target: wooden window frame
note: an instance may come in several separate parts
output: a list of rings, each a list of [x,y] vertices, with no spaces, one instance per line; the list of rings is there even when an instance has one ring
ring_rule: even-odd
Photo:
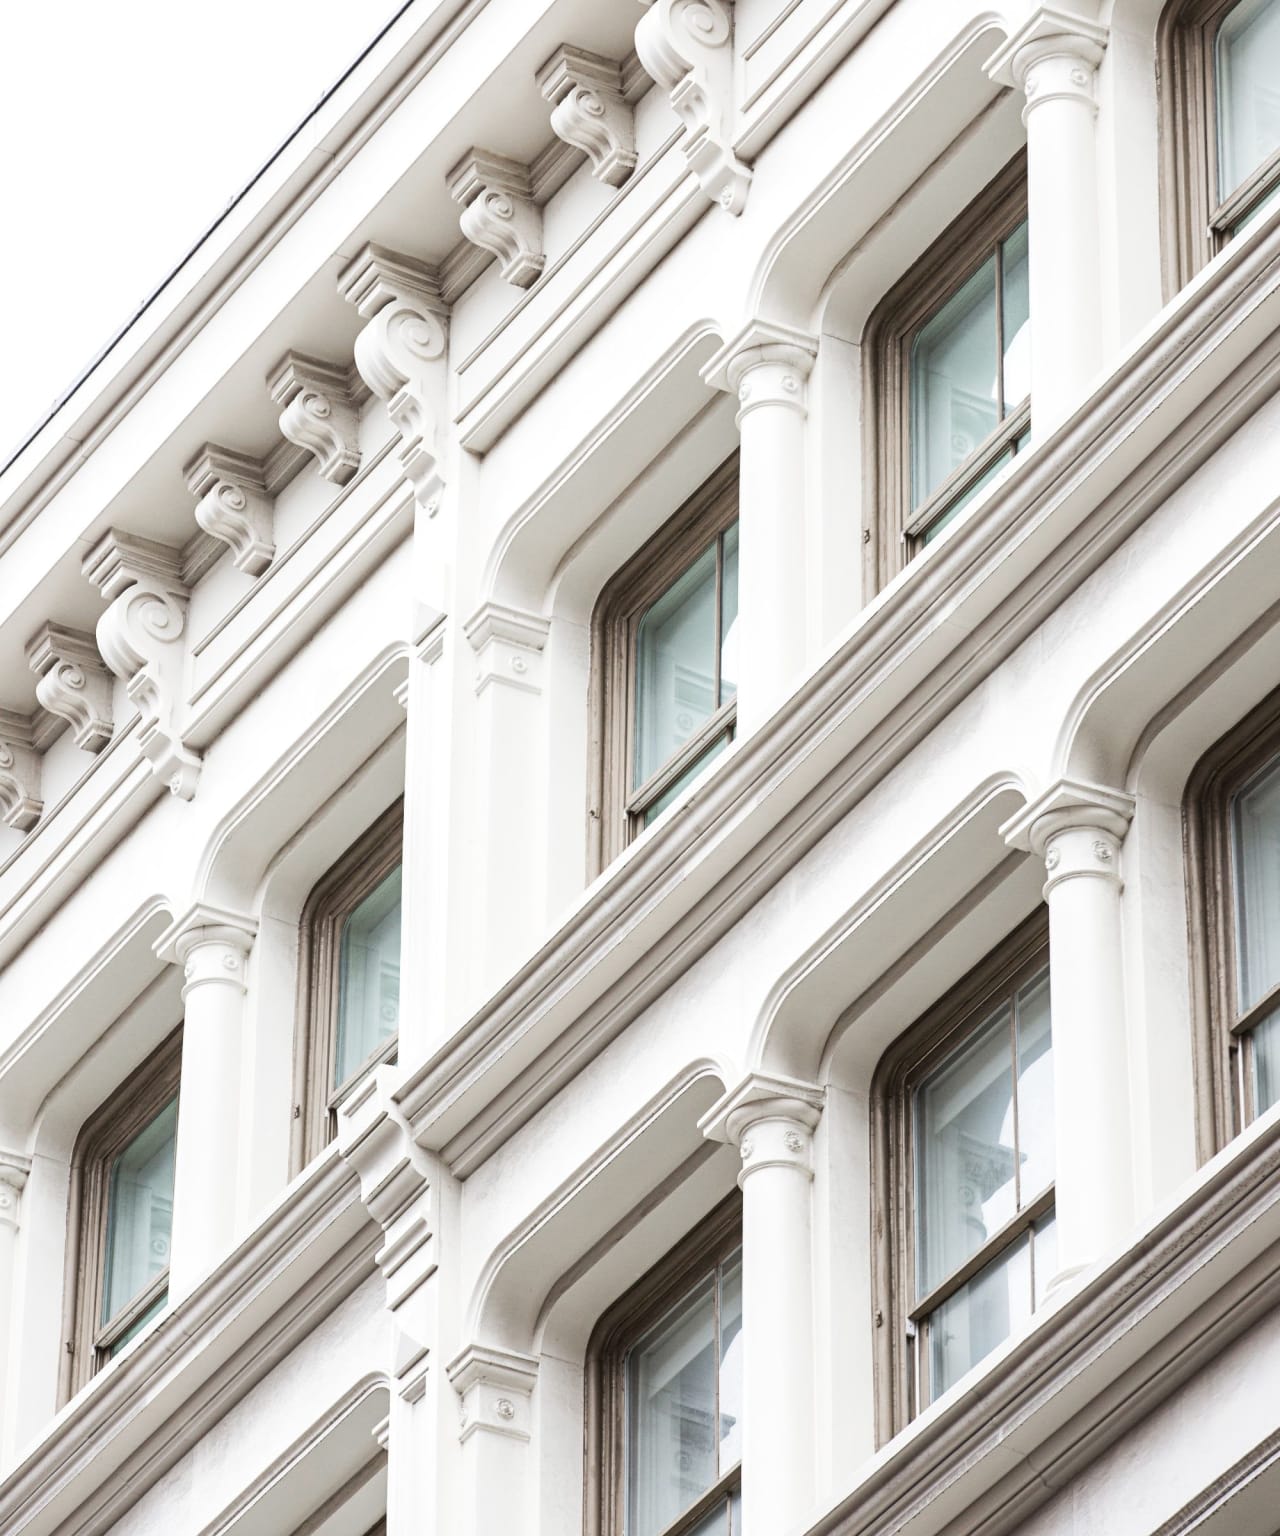
[[[736,722],[736,698],[720,706],[685,745],[642,785],[632,787],[636,669],[635,644],[640,620],[645,612],[714,541],[728,530],[738,517],[738,463],[736,454],[722,464],[685,503],[607,583],[593,613],[591,649],[592,791],[588,808],[589,874],[596,875],[643,829],[644,812],[721,734],[732,733]]]
[[[335,1058],[339,1003],[339,961],[343,926],[354,910],[403,859],[403,798],[396,801],[349,847],[312,890],[303,909],[299,933],[299,994],[296,1014],[291,1172],[296,1173],[335,1138],[337,1105],[355,1083],[377,1064],[394,1058],[398,1045],[398,1032],[382,1043],[344,1084],[330,1086]]]
[[[182,1028],[180,1024],[156,1051],[116,1089],[83,1126],[73,1149],[70,1174],[64,1312],[64,1351],[59,1386],[60,1404],[80,1390],[110,1358],[109,1350],[168,1289],[169,1267],[105,1325],[100,1320],[105,1275],[110,1173],[115,1160],[139,1132],[178,1094],[181,1064]]]
[[[1203,1164],[1254,1119],[1250,1028],[1277,1002],[1275,989],[1247,1011],[1238,1007],[1234,853],[1231,823],[1232,801],[1253,777],[1280,758],[1280,692],[1277,688],[1207,751],[1190,774],[1183,800],[1183,824],[1190,944],[1197,1152]]]
[[[735,1190],[603,1314],[592,1333],[585,1360],[584,1491],[584,1536],[624,1536],[626,1480],[626,1369],[629,1352],[645,1333],[714,1269],[742,1246],[742,1197]],[[661,1536],[681,1536],[742,1485],[740,1460],[663,1532]]]
[[[904,1428],[928,1403],[917,1390],[917,1355],[924,1350],[923,1334],[913,1347],[913,1332],[922,1320],[1054,1209],[1055,1182],[1049,1185],[990,1237],[975,1254],[924,1297],[916,1297],[914,1178],[914,1094],[921,1082],[976,1031],[1003,999],[1010,998],[1048,964],[1048,915],[1042,906],[1001,942],[886,1050],[877,1066],[872,1082],[872,1122],[874,1374],[877,1444],[883,1444]]]
[[[1280,184],[1280,150],[1275,153],[1224,201],[1218,195],[1217,88],[1214,49],[1218,27],[1240,0],[1175,0],[1162,12],[1157,37],[1161,155],[1161,191],[1165,240],[1165,298],[1170,298],[1229,243],[1231,228],[1263,197]]]
[[[1013,445],[1030,423],[1029,401],[1021,404],[1000,422],[983,444],[915,509],[911,508],[910,347],[918,331],[1027,217],[1026,150],[1020,151],[990,182],[879,303],[868,324],[865,347],[864,397],[872,403],[865,416],[869,437],[866,455],[872,479],[863,534],[869,582],[876,591],[889,583],[921,549],[926,530]]]

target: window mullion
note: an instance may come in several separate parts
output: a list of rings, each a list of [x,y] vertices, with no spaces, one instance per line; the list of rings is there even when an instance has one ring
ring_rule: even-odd
[[[1004,375],[1004,241],[997,241],[995,249],[995,271],[996,301],[995,310],[996,332],[996,377],[998,422],[1003,422],[1006,414]]]

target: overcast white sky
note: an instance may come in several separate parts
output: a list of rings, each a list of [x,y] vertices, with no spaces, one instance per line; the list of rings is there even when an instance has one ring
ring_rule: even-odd
[[[169,271],[400,5],[395,0],[15,0],[0,7],[0,463]]]

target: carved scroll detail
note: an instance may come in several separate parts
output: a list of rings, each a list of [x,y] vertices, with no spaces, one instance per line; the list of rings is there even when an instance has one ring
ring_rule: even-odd
[[[338,485],[346,484],[357,474],[361,458],[358,444],[359,412],[352,397],[347,370],[322,360],[289,351],[273,371],[267,383],[272,399],[283,408],[278,422],[284,438],[314,455],[322,478]]]
[[[25,647],[28,663],[37,676],[36,697],[46,710],[70,724],[78,747],[95,754],[109,743],[113,735],[112,680],[101,659],[93,636],[47,622]]]
[[[273,499],[266,490],[261,462],[248,456],[208,442],[184,470],[188,488],[197,501],[195,517],[202,530],[231,547],[235,566],[253,577],[261,574],[274,559]]]
[[[632,108],[623,97],[619,64],[599,55],[565,45],[539,71],[538,84],[543,97],[553,105],[550,121],[553,131],[562,140],[584,151],[590,160],[593,177],[606,185],[620,187],[635,169],[637,157]]]
[[[497,257],[503,279],[523,289],[532,285],[541,273],[546,260],[542,247],[542,212],[533,202],[528,168],[510,159],[474,148],[449,176],[450,193],[462,208],[459,221],[463,235],[472,243]]]

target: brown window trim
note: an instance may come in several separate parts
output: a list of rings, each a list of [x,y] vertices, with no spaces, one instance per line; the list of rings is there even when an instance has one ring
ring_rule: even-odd
[[[100,1325],[107,1231],[109,1177],[113,1161],[134,1136],[178,1093],[181,1063],[182,1029],[180,1025],[139,1069],[122,1082],[82,1127],[72,1154],[68,1208],[68,1231],[64,1293],[64,1350],[59,1385],[59,1403],[67,1402],[107,1362],[109,1349],[168,1287],[168,1269],[104,1327]]]
[[[1190,774],[1182,803],[1190,944],[1197,1152],[1202,1163],[1224,1147],[1254,1117],[1248,1031],[1265,1009],[1267,998],[1242,1014],[1237,1003],[1234,864],[1230,818],[1232,799],[1251,777],[1280,756],[1280,691],[1276,689],[1206,752]]]
[[[886,1443],[918,1414],[909,1331],[1053,1208],[1054,1186],[1039,1194],[984,1243],[981,1249],[928,1295],[915,1297],[912,1107],[915,1086],[977,1027],[996,1004],[1044,967],[1048,957],[1048,912],[1041,906],[887,1049],[877,1066],[872,1082],[872,1123],[874,1376],[877,1445]]]
[[[865,414],[867,435],[866,456],[871,478],[863,536],[869,584],[878,591],[895,577],[918,550],[920,536],[953,499],[982,474],[1027,426],[1030,411],[1024,406],[1015,407],[978,449],[915,512],[910,507],[909,358],[911,343],[920,326],[974,273],[990,253],[1027,217],[1026,154],[1021,150],[910,269],[880,303],[868,324],[865,347],[864,398],[872,404]]]
[[[1230,228],[1264,195],[1280,183],[1280,152],[1274,155],[1228,198],[1219,200],[1216,83],[1213,54],[1217,28],[1239,0],[1175,0],[1162,12],[1157,35],[1161,161],[1161,193],[1166,301],[1178,291],[1227,244]]]
[[[642,614],[738,516],[738,470],[736,454],[724,463],[606,585],[593,613],[591,648],[591,796],[588,812],[589,875],[597,875],[642,829],[644,811],[717,737],[733,727],[737,702],[730,700],[645,785],[630,785],[635,691],[634,643]]]
[[[585,1427],[584,1536],[623,1536],[625,1520],[625,1389],[626,1359],[631,1346],[710,1271],[742,1244],[742,1199],[737,1190],[726,1199],[601,1316],[588,1343],[585,1366]],[[740,1463],[729,1469],[680,1519],[666,1536],[673,1536],[693,1525],[716,1503],[740,1484]]]
[[[342,927],[350,914],[403,859],[403,802],[401,798],[385,812],[343,854],[312,890],[302,913],[299,937],[299,990],[295,1030],[293,1120],[290,1161],[291,1173],[296,1173],[335,1137],[336,1107],[340,1095],[330,1089],[336,1037],[339,998],[338,973]],[[398,1037],[393,1035],[359,1068],[358,1076],[395,1055]]]

